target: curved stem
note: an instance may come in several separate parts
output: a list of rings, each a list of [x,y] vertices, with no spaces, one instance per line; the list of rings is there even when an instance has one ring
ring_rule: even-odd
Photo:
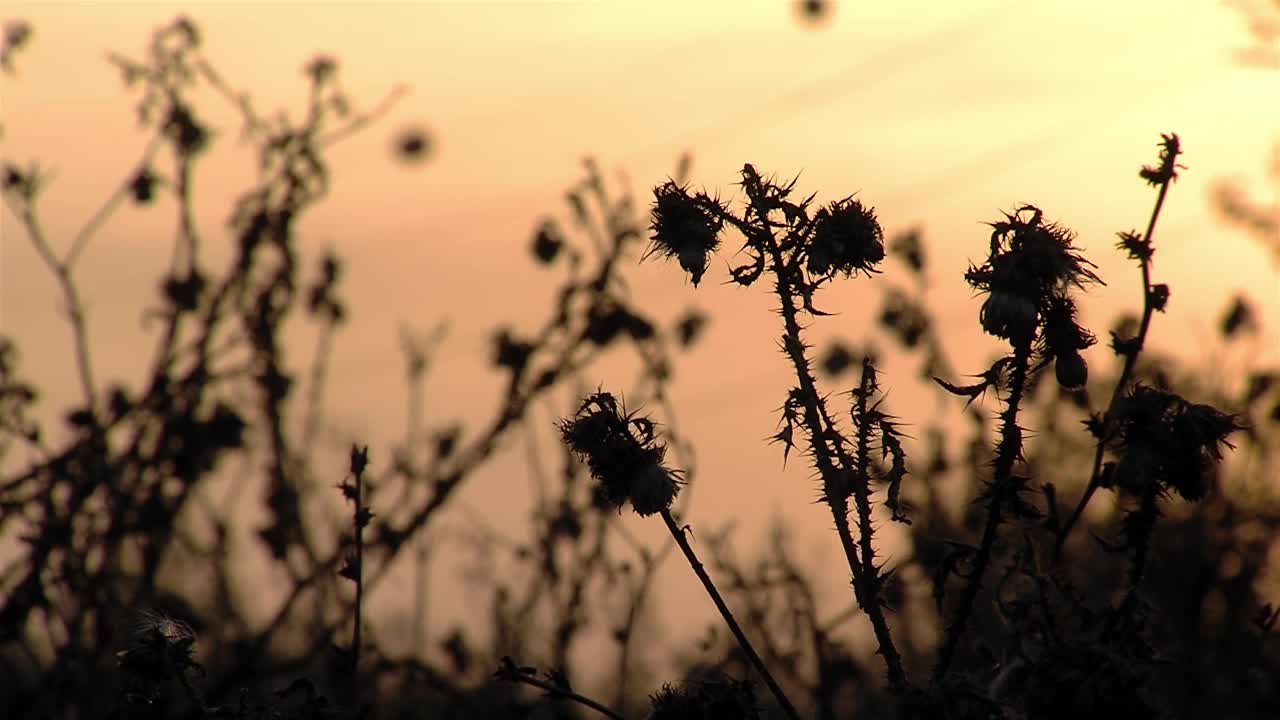
[[[624,720],[622,715],[595,700],[532,675],[514,674],[511,679],[543,690],[553,697],[572,700],[614,720]]]
[[[788,717],[794,720],[801,718],[796,709],[767,668],[738,623],[688,542],[683,529],[675,522],[669,510],[663,509],[660,514],[676,542],[686,557],[691,567],[703,585],[750,662],[763,679]]]
[[[1105,446],[1111,432],[1111,415],[1117,401],[1123,393],[1136,367],[1137,359],[1144,347],[1155,309],[1151,281],[1151,256],[1148,252],[1146,257],[1141,259],[1141,277],[1143,289],[1143,310],[1139,330],[1132,349],[1125,357],[1125,361],[1107,408],[1098,440],[1089,481],[1081,498],[1071,515],[1063,526],[1055,542],[1053,556],[1054,564],[1059,561],[1067,539],[1082,515],[1093,495],[1100,486]],[[1155,227],[1173,178],[1171,174],[1161,182],[1156,200],[1141,243],[1150,249]]]
[[[96,383],[89,352],[88,327],[84,304],[72,274],[73,269],[70,261],[58,259],[44,232],[34,205],[34,197],[24,198],[21,205],[15,209],[36,251],[54,276],[58,284],[64,299],[73,339],[73,347],[86,409],[93,415],[95,424],[102,422],[98,410]]]

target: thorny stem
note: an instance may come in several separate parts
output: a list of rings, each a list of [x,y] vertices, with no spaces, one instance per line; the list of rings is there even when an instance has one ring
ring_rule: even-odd
[[[684,530],[676,523],[668,509],[663,509],[660,514],[677,544],[685,555],[691,567],[703,585],[750,662],[763,679],[788,717],[794,720],[801,718],[796,709],[767,668],[736,620],[686,538]]]
[[[865,475],[860,474],[852,480],[855,486],[862,485],[860,503],[866,501],[866,518],[863,524],[860,506],[860,527],[866,563],[870,564],[871,571],[867,573],[859,559],[849,522],[847,502],[849,488],[843,487],[849,462],[836,439],[836,452],[841,460],[840,468],[832,461],[831,450],[826,441],[828,427],[832,426],[820,399],[815,380],[810,371],[789,276],[800,270],[789,267],[769,224],[767,208],[752,197],[755,212],[759,215],[762,229],[758,230],[746,223],[740,223],[730,216],[726,218],[746,234],[759,233],[771,253],[776,281],[775,286],[785,330],[782,347],[795,369],[802,396],[805,425],[808,430],[818,468],[827,485],[824,492],[851,573],[856,599],[868,616],[879,645],[879,652],[884,658],[891,687],[897,692],[905,689],[907,678],[879,601],[879,583],[874,571],[869,497],[866,498]],[[837,482],[842,484],[837,493],[834,486]]]
[[[359,660],[362,644],[362,612],[364,588],[363,576],[364,528],[367,521],[367,511],[363,504],[363,486],[364,466],[355,467],[353,484],[354,488],[355,522],[355,578],[354,621],[352,635],[351,662],[353,673],[359,670]]]
[[[1017,491],[1012,475],[1014,464],[1021,453],[1021,431],[1016,422],[1029,371],[1032,338],[1028,338],[1018,343],[1014,350],[1009,396],[1002,414],[1001,436],[995,461],[993,480],[987,491],[986,523],[967,580],[932,674],[932,679],[935,684],[942,680],[953,661],[982,585],[982,579],[989,564],[1007,503]]]
[[[1061,553],[1072,530],[1080,518],[1096,490],[1100,487],[1105,447],[1112,431],[1111,415],[1118,400],[1122,395],[1135,369],[1138,357],[1144,347],[1155,308],[1151,282],[1151,257],[1149,254],[1141,260],[1141,275],[1143,290],[1143,310],[1138,334],[1133,340],[1132,351],[1126,354],[1124,364],[1103,419],[1103,426],[1096,447],[1090,478],[1084,493],[1071,515],[1063,526],[1055,542],[1053,557],[1055,564],[1061,559]],[[1155,227],[1174,175],[1170,173],[1160,183],[1158,194],[1141,243],[1150,248]]]
[[[902,690],[906,683],[906,678],[884,616],[879,595],[881,579],[875,561],[875,552],[872,541],[873,533],[868,465],[871,424],[867,419],[867,401],[871,391],[871,365],[865,365],[861,388],[856,401],[856,412],[859,419],[858,439],[852,489],[858,516],[860,552],[863,565],[862,586],[863,606],[872,621],[872,625],[887,665],[891,684],[897,690]]]
[[[1137,606],[1138,594],[1149,556],[1151,538],[1159,515],[1157,504],[1158,497],[1158,487],[1152,483],[1142,494],[1139,508],[1133,511],[1130,517],[1134,523],[1130,528],[1129,539],[1133,553],[1128,574],[1128,587],[1123,598],[1108,618],[1106,629],[1106,636],[1111,636],[1120,631],[1126,621],[1132,619],[1132,614]]]

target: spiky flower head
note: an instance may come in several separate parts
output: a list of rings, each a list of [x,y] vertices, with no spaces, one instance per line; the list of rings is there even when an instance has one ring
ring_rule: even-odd
[[[656,253],[665,258],[676,258],[684,270],[689,273],[694,287],[698,285],[708,265],[708,257],[719,247],[719,236],[723,226],[722,207],[719,202],[703,193],[691,194],[683,187],[671,180],[654,189],[655,200],[651,213],[651,243],[641,260]]]
[[[1077,323],[1075,301],[1063,291],[1053,295],[1042,312],[1043,328],[1038,349],[1040,356],[1054,361],[1057,380],[1062,388],[1071,389],[1082,387],[1087,383],[1088,367],[1080,352],[1096,343],[1095,336]]]
[[[1185,499],[1195,501],[1203,498],[1207,491],[1213,463],[1222,458],[1222,447],[1233,447],[1227,439],[1231,433],[1242,428],[1237,417],[1220,411],[1208,405],[1191,403],[1175,394],[1140,384],[1118,400],[1114,412],[1118,436],[1112,445],[1121,458],[1112,471],[1113,483],[1138,494],[1157,482],[1162,492],[1175,491]]]
[[[1083,288],[1086,282],[1102,282],[1091,269],[1093,265],[1081,256],[1074,244],[1074,233],[1062,226],[1044,221],[1042,211],[1033,206],[1025,205],[1006,215],[1004,220],[993,223],[989,256],[982,266],[970,268],[965,278],[973,288],[989,296],[982,309],[982,324],[987,333],[1019,343],[1029,342],[1055,298],[1063,297],[1070,286]]]
[[[990,224],[993,229],[988,260],[982,267],[971,269],[965,277],[974,288],[984,292],[1006,291],[1037,302],[1048,299],[1054,292],[1072,285],[1083,288],[1086,282],[1102,282],[1091,270],[1093,264],[1083,258],[1073,244],[1075,233],[1060,225],[1044,221],[1042,210],[1026,204],[1012,213],[1005,213],[1005,220]]]
[[[870,274],[885,257],[884,234],[873,209],[852,198],[845,198],[819,210],[814,219],[813,235],[808,250],[806,269],[814,277],[830,277],[838,272],[848,276],[860,271]]]
[[[683,482],[678,471],[667,468],[663,463],[667,447],[657,442],[654,424],[650,419],[626,412],[619,401],[609,392],[597,392],[586,399],[573,419],[561,421],[559,428],[568,447],[585,460],[592,475],[598,482],[595,491],[604,505],[618,509],[628,502],[639,515],[646,516],[668,509],[675,499]]]

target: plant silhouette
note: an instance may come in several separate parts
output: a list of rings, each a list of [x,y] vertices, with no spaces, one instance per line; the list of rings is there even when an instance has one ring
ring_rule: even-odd
[[[195,22],[182,17],[156,32],[144,60],[113,56],[149,142],[140,159],[83,229],[67,240],[48,236],[39,202],[51,176],[38,165],[5,159],[2,183],[6,207],[56,283],[75,350],[78,401],[55,430],[38,420],[39,389],[23,378],[20,338],[0,337],[0,539],[13,548],[0,570],[0,703],[16,718],[210,718],[423,717],[874,718],[1275,717],[1280,711],[1279,606],[1271,593],[1280,510],[1272,483],[1280,466],[1280,368],[1253,368],[1234,378],[1158,356],[1147,344],[1174,292],[1157,278],[1157,219],[1175,194],[1182,140],[1162,134],[1154,162],[1134,165],[1156,197],[1143,229],[1117,233],[1117,250],[1134,262],[1137,279],[1102,278],[1065,221],[1029,204],[1000,213],[972,243],[972,265],[960,278],[983,299],[969,332],[998,338],[1001,355],[967,377],[953,367],[926,294],[930,259],[923,229],[887,234],[868,193],[827,202],[745,164],[733,193],[690,189],[687,158],[641,212],[627,191],[612,186],[592,160],[567,195],[572,228],[548,219],[530,233],[530,261],[561,279],[535,329],[495,328],[489,359],[503,386],[494,414],[476,428],[431,421],[421,407],[422,386],[445,333],[403,335],[410,426],[402,443],[378,447],[354,438],[342,466],[319,460],[328,355],[350,317],[342,293],[343,258],[303,256],[297,224],[328,192],[334,144],[378,124],[397,94],[366,111],[342,89],[339,62],[322,56],[305,65],[310,95],[301,123],[262,114],[213,68]],[[841,559],[833,569],[804,560],[786,524],[765,529],[765,550],[740,559],[729,526],[688,522],[687,502],[700,484],[723,481],[699,473],[666,388],[714,315],[655,316],[628,288],[625,275],[639,262],[668,262],[696,287],[716,281],[769,291],[780,325],[777,344],[795,380],[780,389],[775,443],[784,461],[808,463]],[[175,244],[151,308],[155,344],[137,386],[101,384],[76,271],[104,220],[126,204],[148,206],[172,199]],[[449,627],[432,646],[398,657],[381,648],[366,599],[398,559],[439,553],[478,556],[471,581],[493,600],[477,613],[487,632]],[[193,172],[219,146],[197,89],[233,107],[262,172],[236,199],[227,227],[236,249],[226,267],[213,268],[194,209]],[[546,407],[559,414],[557,441],[531,454],[527,539],[516,540],[478,518],[447,525],[440,518],[509,437],[547,430]],[[686,628],[687,647],[650,647],[658,570],[680,552],[729,630]],[[235,487],[261,512],[253,549],[287,584],[284,600],[265,622],[255,621],[237,570],[256,561],[230,542],[237,517],[207,499],[210,487]],[[835,284],[861,283],[881,294],[875,333],[814,351],[809,328],[836,312]],[[1142,306],[1108,333],[1112,364],[1084,362],[1099,334],[1079,322],[1078,300],[1102,282],[1137,285]],[[967,413],[968,429],[896,413],[887,389],[916,381]],[[632,353],[642,370],[632,383],[590,388],[583,378],[608,353]],[[1259,316],[1245,297],[1223,309],[1219,341],[1229,347],[1259,333]],[[285,360],[283,332],[297,321],[315,325],[320,351],[303,367]],[[399,131],[391,146],[403,161],[429,161],[435,138],[417,126]],[[845,611],[823,618],[818,579],[835,571],[850,582]],[[665,526],[669,537],[649,545],[617,520],[625,510]],[[919,373],[904,379],[887,372],[877,348],[890,346],[919,362]],[[0,66],[12,74],[32,29],[8,26]],[[653,681],[642,658],[657,653],[678,664],[680,675]],[[348,510],[338,525],[310,507],[345,500]],[[603,626],[607,645],[584,664],[579,652]],[[725,279],[710,257],[740,243]],[[890,526],[903,538],[890,559],[885,551]],[[607,696],[582,690],[604,676]]]

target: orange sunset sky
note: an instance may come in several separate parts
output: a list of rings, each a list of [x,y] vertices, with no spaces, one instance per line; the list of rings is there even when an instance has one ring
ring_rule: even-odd
[[[1086,0],[1079,2],[839,2],[821,25],[803,23],[786,0],[604,2],[11,2],[0,7],[0,20],[23,18],[34,26],[32,42],[16,59],[17,75],[0,77],[3,161],[46,166],[54,179],[42,202],[48,232],[61,248],[132,168],[143,146],[129,95],[105,53],[142,56],[150,31],[184,13],[202,27],[205,53],[233,86],[249,91],[260,109],[302,109],[306,86],[301,67],[320,52],[339,59],[341,82],[360,106],[368,109],[399,85],[409,91],[382,121],[333,150],[333,191],[301,226],[301,247],[312,256],[331,246],[348,260],[342,288],[353,321],[338,336],[329,406],[335,437],[359,437],[378,455],[405,427],[399,329],[448,323],[448,337],[426,386],[431,421],[486,418],[502,377],[488,367],[492,330],[503,321],[529,327],[546,315],[558,271],[534,268],[526,248],[540,217],[564,216],[563,191],[581,177],[581,157],[595,156],[611,179],[624,172],[642,207],[686,150],[693,155],[692,181],[732,198],[743,162],[788,178],[800,173],[799,189],[824,201],[858,193],[891,232],[922,224],[931,255],[930,296],[957,371],[977,372],[1000,346],[976,331],[979,304],[961,280],[970,258],[979,259],[998,212],[1029,201],[1075,231],[1107,284],[1084,302],[1084,321],[1102,337],[1119,310],[1140,307],[1137,270],[1114,249],[1115,232],[1144,226],[1155,196],[1136,173],[1155,158],[1160,132],[1180,133],[1188,167],[1170,194],[1156,237],[1156,280],[1173,288],[1169,312],[1155,320],[1153,347],[1226,369],[1280,358],[1280,271],[1268,250],[1218,221],[1207,199],[1212,181],[1236,177],[1266,201],[1269,149],[1280,137],[1280,70],[1244,67],[1234,57],[1250,40],[1241,15],[1215,0]],[[673,392],[682,432],[697,446],[700,474],[693,523],[742,518],[743,540],[756,541],[775,509],[798,521],[817,558],[835,556],[803,462],[782,469],[778,449],[764,445],[789,384],[766,291],[725,286],[726,266],[716,259],[697,291],[674,266],[651,262],[629,270],[633,295],[663,318],[693,304],[713,317],[703,344],[682,358]],[[140,320],[168,258],[173,213],[163,204],[121,211],[90,245],[77,275],[89,301],[98,374],[105,380],[135,381],[149,337]],[[46,390],[43,409],[53,414],[77,398],[70,340],[53,283],[8,209],[0,211],[0,329],[20,343],[24,374]],[[230,201],[252,176],[252,156],[236,143],[235,116],[209,96],[206,117],[219,135],[197,178],[198,209],[211,259],[229,254]],[[863,278],[827,291],[825,309],[842,312],[815,325],[815,336],[860,339],[875,319]],[[1264,336],[1226,357],[1213,348],[1219,313],[1237,291],[1250,297],[1263,315]],[[499,493],[524,493],[519,451],[501,457],[461,499],[479,509]],[[430,158],[417,166],[397,162],[389,149],[398,130],[421,126],[434,138]],[[890,409],[909,424],[938,412],[934,397],[905,388],[891,391]],[[300,328],[290,352],[302,364],[312,351],[312,335]],[[633,375],[601,372],[587,382],[625,387]],[[1087,355],[1097,368],[1109,361],[1105,341]],[[900,385],[914,384],[912,365],[902,365]],[[675,568],[672,582],[693,583],[686,569]]]

